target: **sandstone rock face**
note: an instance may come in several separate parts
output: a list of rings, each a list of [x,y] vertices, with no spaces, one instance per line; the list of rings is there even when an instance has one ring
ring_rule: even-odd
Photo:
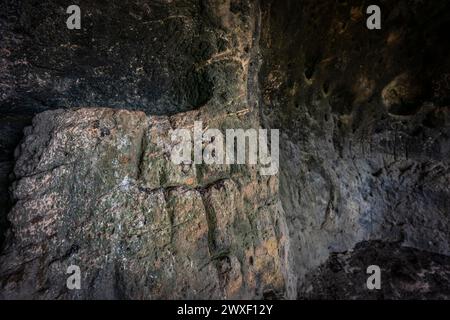
[[[73,111],[55,111],[42,113],[34,119],[32,127],[27,128],[25,137],[18,151],[15,172],[17,179],[13,187],[13,195],[16,202],[10,214],[11,234],[0,263],[1,283],[1,298],[83,299],[94,298],[158,299],[162,298],[183,299],[215,298],[226,299],[282,297],[286,294],[288,241],[283,212],[277,197],[278,180],[275,176],[265,177],[259,176],[257,169],[243,165],[232,165],[226,170],[214,170],[200,174],[200,168],[189,170],[182,165],[174,166],[170,159],[170,138],[167,126],[188,124],[194,118],[201,118],[206,125],[214,125],[214,121],[197,112],[169,117],[162,116],[148,117],[142,112],[116,111],[109,109],[81,109]],[[66,288],[67,268],[71,265],[80,266],[82,274],[82,289],[71,291]]]

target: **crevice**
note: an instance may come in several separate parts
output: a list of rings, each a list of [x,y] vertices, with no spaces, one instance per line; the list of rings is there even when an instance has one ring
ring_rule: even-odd
[[[147,146],[149,142],[147,141],[149,138],[148,133],[150,125],[148,121],[146,126],[144,126],[142,134],[140,138],[140,147],[138,151],[137,158],[138,161],[137,166],[137,170],[136,181],[141,181],[143,177],[144,168],[146,152]]]

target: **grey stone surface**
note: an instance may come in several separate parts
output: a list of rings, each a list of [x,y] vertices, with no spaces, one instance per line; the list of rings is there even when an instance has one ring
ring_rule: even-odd
[[[450,4],[446,1],[375,1],[382,9],[382,31],[367,31],[363,1],[276,0],[84,1],[79,2],[83,12],[82,31],[69,31],[65,27],[67,1],[0,0],[0,202],[0,234],[8,230],[0,258],[0,297],[57,298],[305,298],[368,298],[358,285],[363,276],[358,276],[340,291],[335,286],[354,274],[346,269],[333,280],[330,271],[338,254],[360,268],[373,257],[381,257],[390,269],[388,254],[398,254],[399,270],[408,270],[412,279],[431,289],[416,294],[403,285],[401,273],[389,272],[393,285],[375,298],[447,298],[448,262],[442,255],[449,256],[450,46],[448,39]],[[168,129],[191,125],[195,119],[219,128],[281,128],[281,170],[278,178],[263,180],[252,167],[176,167],[167,159]],[[87,263],[84,281],[92,288],[75,294],[64,290],[66,263]],[[427,276],[436,270],[442,287]],[[335,283],[327,287],[324,278]]]
[[[142,112],[92,108],[69,111],[48,111],[38,115],[26,130],[25,137],[19,149],[15,169],[16,180],[13,186],[14,206],[8,217],[11,224],[6,245],[0,260],[0,298],[53,299],[162,299],[243,299],[286,296],[288,240],[283,212],[278,199],[278,180],[276,176],[262,177],[254,167],[234,164],[229,172],[216,171],[206,175],[184,170],[184,165],[174,166],[170,159],[169,130],[164,130],[167,123],[187,122],[194,117],[193,112],[168,118],[164,116],[148,117]],[[68,290],[66,286],[66,270],[71,264],[81,267],[81,290]],[[218,120],[202,117],[200,112],[195,112],[208,126]],[[165,174],[164,178],[153,173],[159,170]]]
[[[262,101],[262,118],[265,126],[283,128],[281,159],[280,195],[290,232],[294,271],[298,276],[300,289],[307,285],[303,277],[326,260],[332,252],[347,251],[363,240],[397,241],[403,245],[443,254],[449,255],[449,182],[450,129],[449,106],[450,88],[445,80],[450,72],[449,47],[445,32],[449,25],[448,3],[440,2],[429,3],[400,1],[396,2],[382,2],[383,29],[374,32],[366,30],[364,7],[361,1],[338,2],[318,1],[263,1],[263,11],[261,45],[263,63],[260,74]]]
[[[63,107],[84,107],[89,106],[122,108],[143,110],[153,114],[168,114],[195,109],[203,105],[213,97],[232,95],[240,76],[244,74],[245,54],[253,46],[248,36],[254,29],[254,3],[245,1],[197,1],[187,0],[167,1],[163,0],[151,1],[77,1],[82,11],[82,30],[69,30],[66,26],[66,8],[73,3],[68,1],[1,0],[1,18],[2,36],[2,89],[0,105],[1,112],[28,113]],[[228,102],[224,100],[217,100],[218,104]]]

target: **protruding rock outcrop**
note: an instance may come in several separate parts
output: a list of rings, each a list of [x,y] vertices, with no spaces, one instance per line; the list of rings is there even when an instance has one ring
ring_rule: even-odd
[[[221,122],[196,112],[169,117],[147,117],[143,112],[118,111],[107,109],[80,109],[73,111],[55,111],[42,113],[34,119],[32,127],[27,128],[24,140],[18,150],[15,173],[17,179],[13,187],[13,195],[16,202],[9,216],[11,230],[0,264],[2,298],[135,298],[139,299],[178,298],[210,298],[227,299],[277,297],[286,297],[288,235],[281,207],[278,201],[278,180],[276,176],[260,177],[257,168],[245,165],[232,165],[225,170],[193,168],[173,164],[170,159],[170,138],[167,126],[187,124],[195,118],[201,118],[206,125]],[[81,268],[82,290],[68,290],[66,286],[67,269],[72,264]],[[228,116],[226,121],[239,121],[238,116]]]

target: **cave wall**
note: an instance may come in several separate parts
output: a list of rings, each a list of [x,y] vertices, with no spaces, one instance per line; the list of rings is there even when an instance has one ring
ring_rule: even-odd
[[[299,288],[305,286],[302,280],[305,274],[328,258],[330,252],[342,252],[352,249],[357,242],[376,239],[449,255],[449,160],[450,151],[449,136],[450,60],[448,54],[450,48],[446,33],[450,26],[448,2],[396,1],[374,1],[382,10],[382,29],[370,31],[366,27],[365,1],[263,1],[261,48],[263,64],[259,75],[262,101],[262,119],[266,126],[282,128],[280,194],[290,230],[294,272],[299,277]]]
[[[1,1],[2,49],[2,85],[0,113],[5,124],[1,129],[6,141],[2,148],[6,156],[2,187],[11,194],[2,193],[9,206],[5,210],[9,224],[0,258],[0,299],[237,299],[294,297],[287,272],[289,240],[283,212],[278,197],[278,177],[262,177],[257,167],[248,165],[205,166],[172,165],[170,151],[174,144],[169,135],[171,129],[192,127],[195,119],[212,128],[259,128],[258,86],[257,75],[260,63],[257,57],[260,26],[259,5],[252,1],[81,1],[83,29],[72,31],[65,27],[67,1]],[[82,274],[82,290],[71,290],[66,287],[67,268],[70,264],[79,266]]]
[[[0,232],[8,230],[0,259],[1,297],[74,298],[255,298],[333,297],[337,292],[326,291],[327,266],[334,268],[335,256],[357,248],[369,252],[379,252],[383,260],[390,252],[436,254],[449,255],[449,160],[450,46],[446,32],[450,26],[448,1],[373,1],[382,8],[382,30],[369,31],[365,25],[365,1],[272,0],[80,1],[83,14],[81,30],[67,30],[65,10],[71,1],[0,0],[1,59],[0,90]],[[266,180],[259,177],[254,168],[173,168],[163,152],[153,159],[151,170],[145,170],[141,162],[158,148],[167,149],[164,131],[195,119],[222,128],[280,128],[281,165],[279,178]],[[81,261],[89,266],[85,280],[94,288],[74,295],[64,288],[64,266]],[[171,248],[150,237],[137,241],[135,231],[148,233],[156,226],[164,231]],[[312,295],[304,294],[313,282],[320,287]],[[121,150],[123,138],[130,141],[129,149]],[[134,218],[153,222],[136,226]],[[342,296],[355,297],[356,293],[341,292]],[[154,216],[162,215],[167,219],[153,220]],[[155,274],[165,281],[154,281]],[[89,265],[90,256],[98,257]]]
[[[233,91],[233,85],[238,82],[239,73],[232,69],[220,68],[218,64],[207,62],[211,57],[223,61],[236,55],[237,51],[250,50],[252,45],[242,41],[243,32],[252,32],[255,15],[252,2],[223,0],[219,1],[199,1],[189,0],[167,1],[79,1],[78,5],[82,10],[82,30],[69,30],[66,26],[66,8],[73,3],[67,0],[47,1],[23,0],[19,1],[1,0],[3,69],[2,76],[3,90],[0,105],[3,113],[31,113],[64,107],[104,107],[142,110],[152,114],[168,114],[195,109],[210,101],[213,96],[219,97]],[[227,102],[224,97],[218,104]]]
[[[9,226],[6,217],[13,201],[8,190],[13,180],[14,152],[23,136],[23,128],[29,125],[36,114],[49,110],[89,107],[105,107],[119,109],[138,110],[154,115],[169,115],[200,108],[206,105],[214,114],[226,109],[229,113],[241,110],[247,101],[254,107],[254,89],[246,90],[245,86],[254,87],[257,63],[252,63],[256,46],[253,42],[259,32],[258,17],[255,3],[244,1],[100,1],[81,1],[77,3],[82,9],[82,30],[68,30],[66,26],[67,7],[73,3],[67,0],[47,1],[23,0],[0,0],[0,28],[2,39],[0,43],[0,192],[0,247],[3,239],[3,231]]]
[[[225,117],[209,113],[208,108],[170,116],[147,116],[142,112],[101,108],[83,108],[75,110],[46,111],[35,117],[20,146],[14,172],[17,178],[12,187],[15,204],[8,216],[11,226],[0,261],[0,299],[252,299],[293,297],[288,288],[287,260],[289,242],[284,214],[278,200],[278,176],[261,176],[257,167],[249,165],[217,165],[173,164],[170,158],[171,150],[178,142],[171,139],[170,129],[190,127],[194,118],[208,126],[224,128],[249,125],[248,118],[229,114]],[[79,290],[69,290],[66,284],[68,266],[80,267],[81,283]]]

